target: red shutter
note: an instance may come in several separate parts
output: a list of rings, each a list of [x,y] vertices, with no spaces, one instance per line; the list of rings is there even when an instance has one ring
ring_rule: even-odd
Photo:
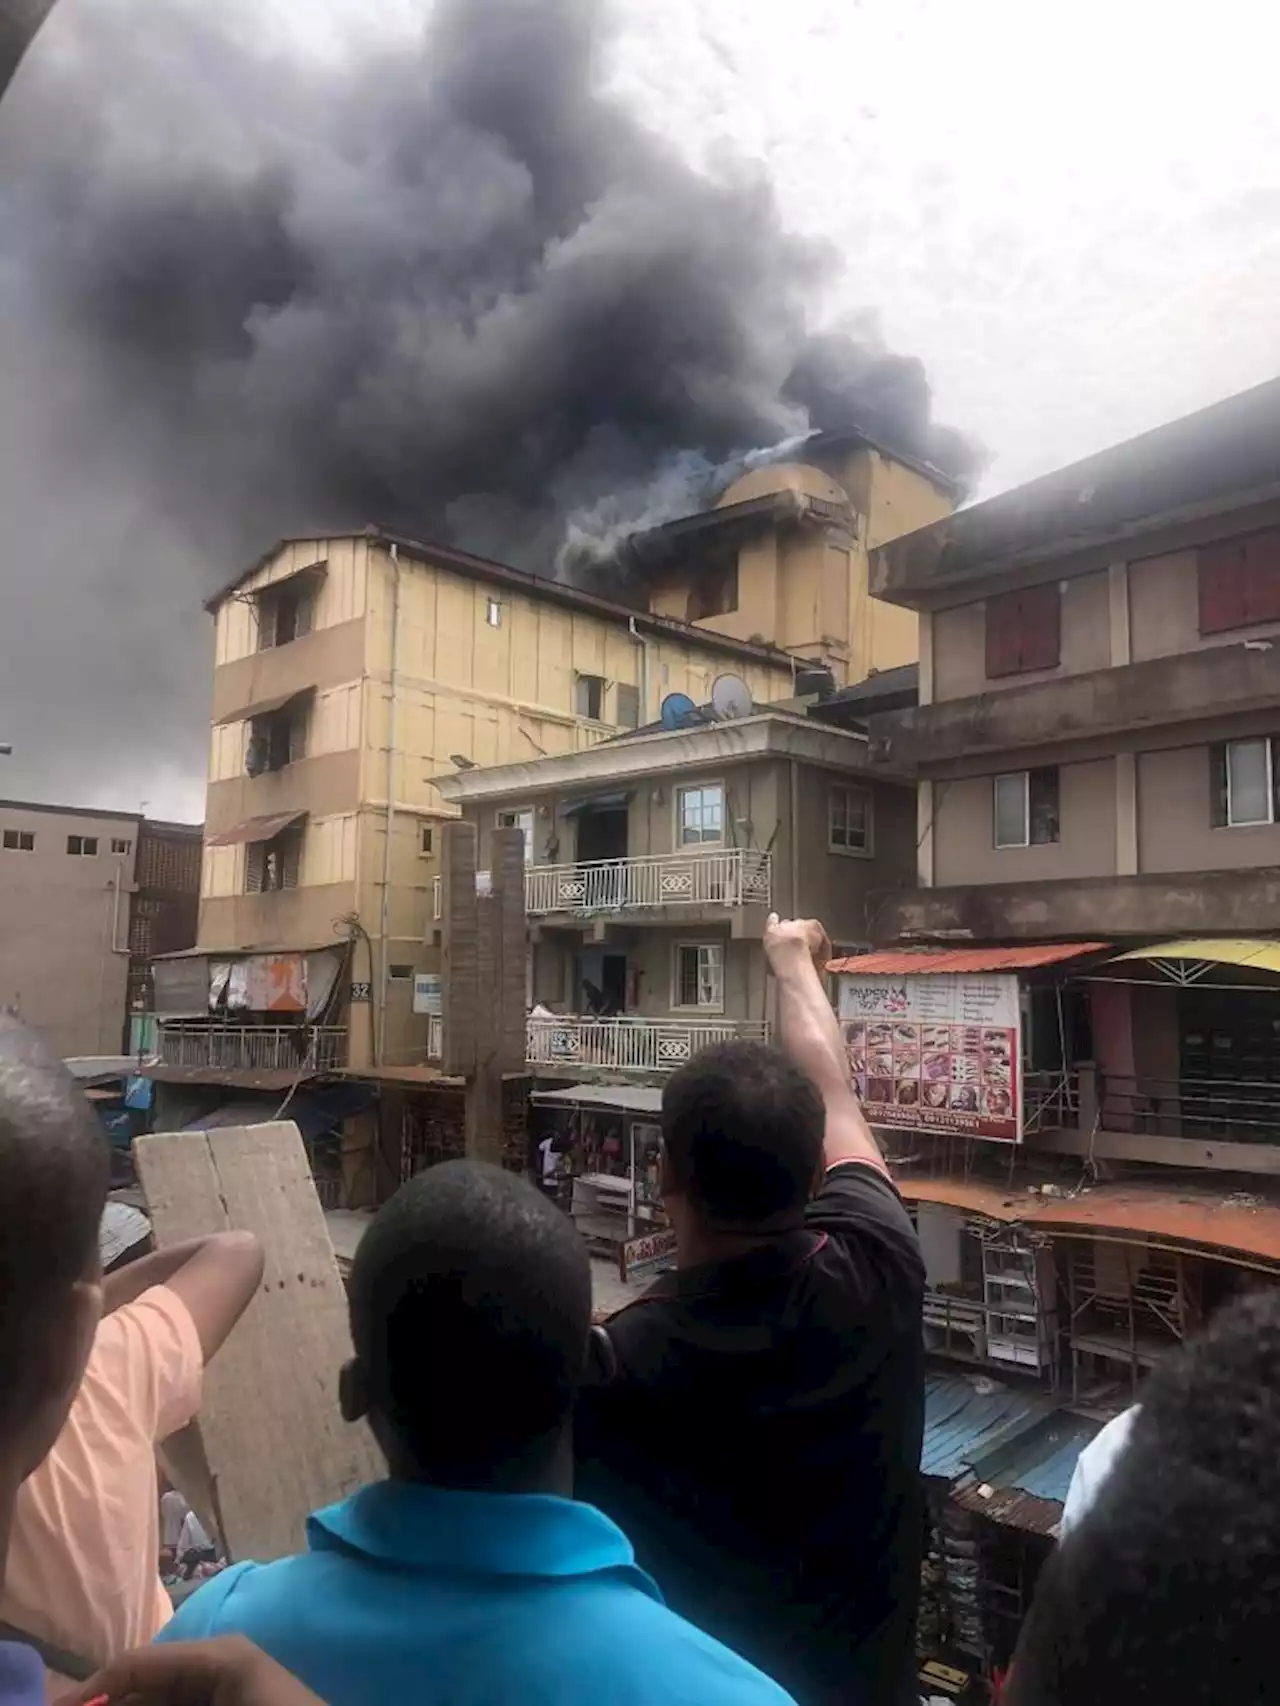
[[[1250,625],[1280,621],[1280,530],[1272,529],[1246,537],[1244,541],[1244,614],[1246,624]]]
[[[987,598],[985,610],[986,628],[986,675],[989,680],[1016,673],[1022,668],[1020,660],[1021,609],[1019,593]]]
[[[1201,548],[1198,555],[1199,625],[1201,635],[1225,632],[1247,625],[1245,554],[1245,541],[1238,538],[1219,542]]]
[[[1060,660],[1060,620],[1061,594],[1059,582],[1049,582],[1023,589],[1020,595],[1020,666],[1021,671],[1046,670],[1058,667]]]

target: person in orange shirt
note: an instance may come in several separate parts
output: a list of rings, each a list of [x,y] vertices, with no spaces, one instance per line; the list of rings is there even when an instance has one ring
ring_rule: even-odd
[[[200,1407],[203,1367],[227,1337],[258,1289],[264,1264],[261,1248],[251,1233],[223,1232],[146,1256],[105,1279],[103,1310],[84,1377],[54,1449],[22,1487],[17,1498],[0,1617],[12,1632],[43,1649],[48,1669],[75,1682],[123,1650],[149,1643],[173,1613],[157,1569],[159,1517],[156,1446],[190,1424]]]

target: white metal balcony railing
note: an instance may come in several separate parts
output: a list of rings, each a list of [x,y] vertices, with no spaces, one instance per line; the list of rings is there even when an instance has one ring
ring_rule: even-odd
[[[711,905],[734,907],[771,904],[771,854],[740,849],[703,849],[695,852],[531,868],[526,874],[526,911],[531,915],[571,912],[621,911],[672,906]]]
[[[738,1021],[730,1019],[655,1019],[627,1016],[599,1019],[581,1015],[528,1020],[527,1029],[527,1060],[530,1065],[575,1070],[588,1067],[624,1071],[673,1071],[705,1047],[732,1040],[769,1040],[770,1028],[767,1021]]]
[[[241,1070],[323,1070],[344,1068],[347,1054],[347,1030],[343,1027],[302,1025],[292,1026],[219,1026],[195,1021],[162,1022],[158,1027],[157,1052],[161,1064],[178,1067]]]
[[[772,904],[772,857],[770,853],[735,849],[704,849],[685,853],[637,858],[530,867],[525,876],[526,914],[533,916],[567,913],[615,912],[672,906],[700,905],[734,907]],[[442,919],[442,879],[433,878],[432,917],[435,923]]]

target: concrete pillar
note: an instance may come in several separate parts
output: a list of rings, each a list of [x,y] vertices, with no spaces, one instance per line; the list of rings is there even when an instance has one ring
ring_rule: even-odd
[[[927,888],[934,886],[934,809],[935,791],[933,782],[928,779],[920,779],[917,786],[918,870],[918,882],[920,887]]]

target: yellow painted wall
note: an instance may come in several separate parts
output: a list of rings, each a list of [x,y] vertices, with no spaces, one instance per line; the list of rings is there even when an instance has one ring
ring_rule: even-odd
[[[363,615],[365,602],[365,579],[370,547],[366,538],[338,540],[311,540],[288,544],[244,582],[221,604],[215,619],[215,664],[223,664],[248,656],[259,649],[257,613],[253,595],[269,585],[317,562],[328,564],[315,598],[312,628],[330,627]]]
[[[355,681],[317,692],[310,709],[304,755],[312,758],[335,752],[354,750],[360,746],[363,697],[362,682]],[[209,782],[237,779],[243,774],[250,724],[242,721],[213,727],[210,753]]]

